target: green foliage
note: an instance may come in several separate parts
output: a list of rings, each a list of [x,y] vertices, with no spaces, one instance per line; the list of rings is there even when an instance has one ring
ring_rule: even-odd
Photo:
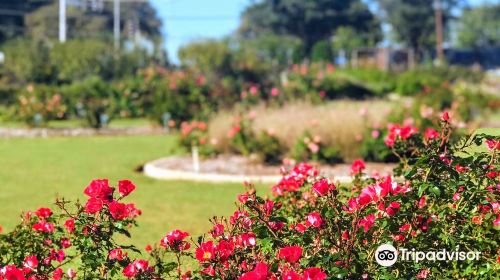
[[[381,39],[381,32],[379,24],[375,17],[364,3],[358,0],[340,1],[321,0],[317,1],[283,0],[275,1],[267,0],[250,6],[243,12],[242,19],[242,24],[240,28],[240,33],[248,37],[255,37],[256,35],[269,33],[289,35],[300,38],[304,44],[305,49],[307,54],[310,54],[314,45],[318,42],[329,38],[338,27],[343,26],[349,26],[355,29],[359,34],[364,34],[373,38],[370,42],[375,42]]]
[[[116,109],[116,94],[109,84],[98,77],[92,77],[80,82],[76,82],[70,85],[63,87],[62,90],[67,97],[71,100],[72,107],[76,112],[72,112],[77,116],[85,119],[88,126],[95,128],[101,128],[107,125],[115,115]]]
[[[84,9],[68,5],[66,13],[67,19],[67,35],[70,39],[77,38],[87,38],[90,33],[93,37],[102,38],[109,38],[113,30],[113,3],[101,3],[104,5],[97,12],[90,9]],[[126,26],[129,18],[134,18],[135,23],[143,36],[157,44],[157,39],[161,34],[161,29],[162,23],[155,10],[149,2],[141,2],[139,3],[127,3],[120,6],[121,18],[120,26]],[[59,6],[57,1],[37,1],[44,3],[41,7],[27,14],[23,27],[27,30],[27,34],[32,38],[43,39],[54,38],[54,28],[58,23],[58,18]],[[135,34],[131,33],[129,28],[122,28],[122,36],[131,36],[131,40]]]
[[[346,78],[353,83],[360,85],[373,92],[377,96],[383,96],[393,91],[396,85],[396,78],[394,74],[389,72],[372,68],[350,68],[346,69],[338,69],[338,75]]]
[[[207,99],[211,93],[207,83],[205,77],[189,71],[179,71],[169,72],[164,69],[147,68],[142,75],[143,82],[142,86],[143,104],[146,115],[151,119],[162,124],[164,114],[169,113],[172,119],[178,121],[183,121],[195,119],[202,120],[206,119],[211,111],[212,107],[211,101],[216,101]]]
[[[56,84],[67,83],[83,80],[92,76],[99,76],[105,80],[116,79],[135,74],[138,69],[146,66],[152,62],[152,56],[146,50],[139,48],[129,51],[117,52],[109,47],[109,41],[91,39],[79,40],[81,39],[69,40],[64,43],[53,43],[45,41],[39,41],[24,39],[9,40],[2,48],[5,53],[4,75],[9,75],[12,83],[26,83],[30,82]]]
[[[323,41],[318,41],[313,47],[311,53],[311,58],[313,62],[325,61],[329,61],[333,60],[333,56],[331,44],[329,40],[321,40]]]
[[[19,94],[15,111],[12,117],[17,120],[21,120],[33,127],[38,126],[44,126],[48,121],[65,117],[68,107],[64,101],[63,96],[56,87],[40,84],[35,85],[29,85]]]
[[[58,70],[56,80],[64,82],[70,82],[74,80],[81,80],[93,75],[99,75],[103,71],[105,71],[107,62],[113,59],[110,49],[108,44],[103,41],[93,40],[85,39],[87,40],[71,40],[67,42],[55,44],[51,51],[49,61],[55,65],[57,65]]]
[[[328,146],[321,142],[321,139],[317,136],[313,137],[310,133],[306,131],[303,137],[299,138],[296,143],[291,152],[294,159],[300,162],[312,161],[332,164],[344,162],[343,161],[340,150],[333,146]]]
[[[444,77],[437,75],[433,71],[421,70],[411,70],[403,73],[398,76],[396,84],[396,92],[401,95],[408,96],[415,95],[423,91],[427,91],[431,88],[440,87],[445,81]]]
[[[362,37],[358,34],[354,28],[346,26],[341,26],[335,30],[333,37],[333,47],[335,51],[343,50],[348,52],[354,49],[366,46],[366,44]]]
[[[386,145],[384,142],[383,137],[384,130],[380,129],[373,129],[370,134],[365,135],[361,144],[360,150],[360,154],[363,159],[370,162],[397,162],[398,160],[396,156],[392,152]]]
[[[213,75],[218,78],[231,74],[231,69],[232,52],[227,42],[223,40],[219,41],[215,40],[207,40],[190,43],[179,50],[179,57],[181,64],[187,66],[199,69],[201,71],[206,74]]]
[[[500,3],[495,4],[491,3],[492,4],[485,4],[472,8],[465,9],[459,19],[459,24],[457,38],[459,44],[463,47],[473,48],[488,47],[496,47],[500,46],[500,36],[498,27],[500,24]]]
[[[378,0],[381,6],[387,15],[387,20],[393,27],[396,39],[409,47],[419,51],[432,47],[435,41],[434,0],[424,0],[420,1],[406,0]],[[452,13],[457,6],[458,0],[440,0],[443,15],[444,29],[446,31],[448,22],[452,17]]]
[[[280,139],[274,135],[272,131],[262,131],[258,137],[257,142],[257,153],[263,162],[269,164],[281,164],[284,155],[286,151],[284,145]]]
[[[50,61],[50,51],[49,47],[45,42],[39,41],[34,41],[26,39],[14,39],[2,45],[2,50],[5,54],[5,61],[4,65],[6,73],[11,73],[20,83],[31,82],[48,82],[52,81],[56,72],[56,68]]]

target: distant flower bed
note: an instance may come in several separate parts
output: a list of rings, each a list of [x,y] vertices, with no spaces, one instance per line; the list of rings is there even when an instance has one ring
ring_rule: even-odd
[[[451,142],[452,132],[448,113],[441,116],[441,129],[422,133],[410,126],[392,125],[384,139],[400,162],[393,175],[365,177],[363,160],[353,162],[351,170],[353,184],[345,187],[334,180],[324,177],[311,165],[300,163],[290,170],[283,170],[282,179],[272,187],[274,199],[259,197],[250,184],[247,191],[239,195],[237,210],[229,217],[217,217],[211,220],[213,227],[203,236],[193,240],[188,233],[178,229],[173,230],[153,245],[148,245],[141,256],[137,248],[120,243],[118,236],[130,237],[128,230],[137,225],[135,218],[142,213],[131,203],[123,202],[137,188],[131,181],[121,180],[115,188],[106,180],[94,180],[83,190],[88,199],[83,203],[71,203],[63,199],[56,200],[57,212],[45,207],[24,214],[21,223],[11,232],[0,235],[0,279],[209,279],[238,279],[242,280],[275,279],[321,279],[334,278],[365,279],[429,278],[496,279],[500,276],[500,170],[499,162],[500,138],[479,134]],[[451,251],[480,251],[480,260],[420,262],[398,261],[390,267],[380,266],[375,260],[376,248],[383,244],[391,244],[395,247],[426,251],[445,249]],[[197,261],[198,266],[190,272],[183,265],[187,257]],[[204,124],[192,123],[183,129],[204,131]]]

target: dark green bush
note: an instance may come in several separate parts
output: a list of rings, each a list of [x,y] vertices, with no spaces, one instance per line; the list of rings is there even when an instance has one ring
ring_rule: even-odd
[[[70,99],[73,111],[72,113],[78,117],[85,119],[87,125],[94,128],[101,128],[107,125],[113,118],[116,112],[116,94],[110,85],[98,77],[92,77],[80,82],[76,82],[70,85],[63,87],[62,90],[67,98]]]
[[[259,136],[257,140],[257,150],[256,152],[259,156],[263,162],[270,164],[281,164],[283,156],[286,150],[284,144],[280,140],[280,139],[273,135],[272,132],[266,131],[262,131]]]

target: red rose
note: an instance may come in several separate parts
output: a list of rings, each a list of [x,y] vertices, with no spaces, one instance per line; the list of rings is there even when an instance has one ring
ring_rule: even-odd
[[[196,258],[199,262],[203,262],[212,260],[215,256],[215,249],[214,245],[212,241],[207,241],[209,242],[202,243],[196,250]]]
[[[111,250],[108,255],[108,258],[111,260],[122,260],[127,254],[122,252],[121,248],[117,248],[112,250]]]
[[[225,261],[230,257],[234,250],[234,243],[231,241],[221,240],[217,246],[216,247],[216,252],[218,256],[221,261]]]
[[[128,195],[133,191],[137,188],[136,187],[131,181],[127,180],[120,180],[118,183],[118,187],[120,195],[123,197],[127,196]]]
[[[398,202],[391,202],[389,206],[390,207],[387,207],[385,211],[389,216],[393,216],[399,211],[400,207],[400,203]]]
[[[294,263],[298,261],[301,257],[302,253],[302,248],[299,246],[289,246],[287,247],[281,248],[278,253],[278,257],[289,263]]]
[[[111,214],[112,217],[116,220],[123,220],[129,217],[129,209],[126,204],[114,201],[109,204],[109,210]]]
[[[71,246],[71,241],[67,238],[62,238],[61,241],[61,247],[66,248],[72,247]]]
[[[66,229],[69,233],[73,233],[75,229],[75,221],[73,219],[69,219],[67,220],[66,220],[64,225]]]
[[[448,122],[450,119],[449,113],[446,111],[442,113],[441,118],[442,121]]]
[[[254,233],[250,232],[251,233],[243,233],[240,235],[235,237],[234,240],[235,243],[237,247],[252,247],[256,245],[256,237]]]
[[[52,280],[58,280],[62,279],[63,275],[63,272],[61,268],[56,268],[52,274]]]
[[[405,232],[410,230],[411,229],[411,225],[407,223],[408,224],[405,224],[399,228],[400,233],[401,232]]]
[[[54,224],[42,220],[32,226],[32,229],[38,231],[44,232],[46,233],[50,233],[54,232],[55,228]]]
[[[160,245],[166,248],[169,247],[175,250],[176,250],[180,251],[189,249],[190,245],[190,244],[182,240],[189,236],[189,233],[181,231],[177,229],[169,233],[160,241]]]
[[[403,242],[405,239],[404,235],[400,234],[397,234],[393,236],[394,241],[399,242]]]
[[[267,264],[266,264],[262,262],[258,262],[253,270],[244,274],[237,279],[240,280],[267,280],[268,278],[268,273],[269,273]]]
[[[133,278],[139,273],[147,270],[148,268],[148,261],[144,260],[135,260],[135,261],[131,263],[126,267],[125,267],[122,274],[128,278]]]
[[[287,271],[282,274],[282,280],[301,280],[301,276],[297,273],[293,271]]]
[[[30,270],[30,271],[34,271],[37,269],[38,265],[38,260],[36,256],[32,255],[30,256],[26,256],[25,260],[24,261],[24,267]]]
[[[308,227],[312,227],[319,228],[323,223],[323,221],[319,213],[317,212],[311,212],[307,217],[306,224]]]
[[[274,207],[275,204],[274,201],[268,199],[268,200],[265,201],[264,205],[264,209],[267,216],[270,216],[272,214]]]
[[[304,233],[305,232],[307,228],[304,224],[300,223],[299,223],[295,226],[295,230],[300,233]]]
[[[426,204],[426,197],[424,196],[422,196],[419,201],[418,203],[418,207],[419,209],[423,208]]]
[[[312,188],[315,193],[319,196],[323,196],[327,194],[331,189],[334,189],[334,186],[329,183],[328,179],[324,178],[326,179],[322,179],[314,183]]]
[[[224,234],[224,225],[220,224],[216,224],[211,231],[211,233],[214,238],[220,236]]]
[[[359,221],[359,226],[362,226],[364,229],[365,234],[374,224],[375,218],[374,214],[370,214],[368,215]]]
[[[123,270],[123,275],[128,278],[134,278],[138,272],[134,264],[132,263],[128,264]]]
[[[360,159],[356,159],[358,160],[354,160],[351,166],[351,174],[355,175],[356,174],[360,173],[364,170],[366,165],[364,161]]]
[[[107,179],[97,179],[99,180],[94,180],[85,188],[84,193],[88,196],[92,198],[96,198],[110,202],[112,199],[113,189],[109,186],[108,181]]]
[[[40,218],[47,218],[51,216],[52,215],[52,211],[48,208],[40,208],[34,213]]]
[[[86,213],[90,214],[94,214],[100,211],[103,207],[103,201],[100,199],[92,197],[93,198],[88,199],[86,203],[85,208]]]
[[[6,265],[2,270],[4,278],[1,279],[16,280],[24,280],[26,279],[24,273],[14,265]]]
[[[424,134],[424,137],[427,141],[439,137],[439,133],[435,130],[431,128],[427,128]]]
[[[314,268],[309,268],[305,270],[304,271],[303,280],[323,280],[327,278],[327,276],[320,268],[312,267]]]
[[[244,193],[242,194],[238,194],[237,197],[238,201],[243,204],[245,204],[248,200],[249,196],[248,193]]]

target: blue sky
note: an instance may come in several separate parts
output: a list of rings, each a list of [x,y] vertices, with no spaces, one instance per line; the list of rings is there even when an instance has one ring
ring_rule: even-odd
[[[179,47],[193,40],[203,38],[220,38],[234,31],[238,27],[240,12],[252,1],[248,0],[151,0],[151,3],[157,8],[159,16],[162,18],[164,26],[165,42],[166,48],[170,58],[177,62],[176,56]]]
[[[177,63],[177,52],[179,47],[193,40],[204,38],[220,38],[232,32],[238,27],[239,21],[239,16],[243,9],[250,4],[253,0],[151,0],[152,5],[158,10],[158,14],[164,23],[163,32],[165,36],[165,45],[170,58]],[[468,2],[473,5],[486,2],[492,3],[498,0],[469,0]]]

